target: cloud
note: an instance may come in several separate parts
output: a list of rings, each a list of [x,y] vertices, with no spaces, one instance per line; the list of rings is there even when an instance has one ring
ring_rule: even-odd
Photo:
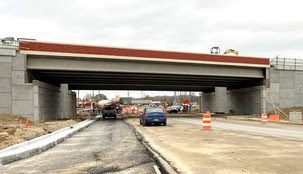
[[[34,0],[23,1],[17,0],[0,2],[2,21],[6,26],[1,28],[2,37],[8,36],[36,38],[40,40],[86,44],[94,44],[106,46],[132,47],[137,48],[170,50],[208,53],[211,47],[217,45],[221,47],[221,51],[231,48],[238,50],[240,55],[268,57],[273,57],[277,54],[282,54],[286,57],[294,57],[303,58],[303,52],[301,48],[303,37],[303,14],[301,10],[302,2],[297,0],[281,1],[273,1],[249,0],[245,1],[235,0],[226,1],[218,0],[213,1],[195,0],[168,0],[164,1],[146,0],[110,0],[67,0],[63,1],[57,0],[50,1]]]

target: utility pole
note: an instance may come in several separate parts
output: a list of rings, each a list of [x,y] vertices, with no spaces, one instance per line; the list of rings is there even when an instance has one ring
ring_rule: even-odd
[[[95,102],[95,100],[94,89],[92,93],[93,93],[93,102]]]
[[[191,112],[191,90],[189,93],[189,112]]]
[[[177,100],[176,91],[174,91],[175,95],[174,105],[177,105]]]
[[[79,99],[80,101],[79,94],[79,89],[77,92],[77,107],[79,107]]]

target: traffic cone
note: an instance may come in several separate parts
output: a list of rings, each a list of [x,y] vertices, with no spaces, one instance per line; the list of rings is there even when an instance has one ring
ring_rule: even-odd
[[[25,128],[28,128],[29,119],[27,119],[26,123]]]

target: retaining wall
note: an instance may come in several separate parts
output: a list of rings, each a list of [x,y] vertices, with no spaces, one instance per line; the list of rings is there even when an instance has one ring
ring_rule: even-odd
[[[303,71],[299,70],[296,71],[292,70],[277,70],[273,68],[275,67],[271,67],[270,72],[270,87],[266,89],[266,94],[268,99],[273,101],[273,102],[277,107],[282,108],[287,108],[295,106],[299,106],[302,107],[303,105]],[[268,102],[266,104],[267,112],[271,111],[273,110],[273,106]]]
[[[15,114],[24,116],[33,121],[42,121],[60,118],[68,118],[76,115],[76,93],[69,91],[67,84],[63,84],[59,87],[55,86],[35,80],[29,83],[32,77],[27,73],[26,64],[26,56],[22,54],[16,54],[16,50],[8,50],[0,49],[0,113]]]

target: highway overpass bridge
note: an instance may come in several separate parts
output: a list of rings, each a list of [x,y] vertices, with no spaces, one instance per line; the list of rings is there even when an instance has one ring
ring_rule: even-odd
[[[0,93],[4,97],[10,98],[6,107],[0,106],[0,112],[26,115],[35,121],[68,116],[74,114],[74,106],[75,94],[68,90],[154,90],[177,91],[198,91],[203,92],[202,101],[202,110],[209,110],[217,112],[226,112],[230,110],[239,114],[259,114],[267,108],[263,105],[266,100],[262,97],[268,83],[269,59],[264,58],[224,55],[193,53],[149,50],[93,46],[57,43],[42,42],[27,40],[19,40],[19,50],[0,50],[1,84],[5,86]],[[243,103],[243,92],[247,98],[249,107],[244,109],[240,107]],[[6,101],[0,101],[2,105]]]
[[[113,89],[140,90],[158,90],[181,91],[207,91],[212,90],[214,86],[221,87],[227,87],[230,89],[262,85],[266,76],[266,70],[269,66],[269,59],[265,58],[256,58],[236,56],[174,52],[116,48],[65,44],[38,42],[20,41],[20,53],[26,55],[27,59],[27,68],[35,79],[52,84],[57,85],[63,83],[69,84],[69,89],[91,89],[100,90],[104,89],[109,90]]]

